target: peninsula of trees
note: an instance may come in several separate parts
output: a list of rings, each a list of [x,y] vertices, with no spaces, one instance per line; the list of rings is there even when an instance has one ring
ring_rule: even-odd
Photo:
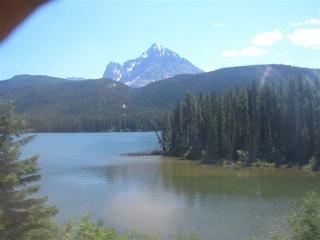
[[[177,103],[175,107],[164,119],[160,141],[165,153],[172,156],[181,156],[190,159],[197,159],[209,164],[239,164],[249,166],[263,164],[270,164],[276,166],[301,166],[308,165],[315,170],[319,170],[320,162],[320,80],[310,81],[301,77],[296,77],[289,80],[258,84],[254,81],[247,87],[230,90],[224,94],[213,92],[206,96],[200,95],[197,99],[189,92],[185,100]]]

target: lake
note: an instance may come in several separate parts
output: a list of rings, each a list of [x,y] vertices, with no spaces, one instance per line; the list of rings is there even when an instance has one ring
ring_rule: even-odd
[[[46,133],[38,134],[36,139],[24,147],[23,156],[29,156],[36,153],[40,153],[39,163],[43,177],[41,181],[42,187],[40,194],[49,196],[49,203],[58,206],[59,212],[55,219],[62,223],[73,217],[79,217],[88,212],[92,213],[92,219],[103,219],[107,227],[113,227],[122,232],[126,232],[138,228],[161,235],[164,239],[168,239],[176,232],[188,232],[193,229],[205,240],[247,240],[252,236],[258,236],[264,239],[268,236],[274,224],[281,223],[281,218],[287,211],[292,210],[307,191],[320,184],[320,174],[296,169],[252,169],[248,168],[238,169],[201,165],[193,161],[187,161],[159,156],[124,156],[123,153],[152,150],[160,148],[154,133],[140,133]]]

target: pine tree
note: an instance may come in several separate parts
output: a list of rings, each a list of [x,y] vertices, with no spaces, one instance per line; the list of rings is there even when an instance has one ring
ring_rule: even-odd
[[[249,160],[247,164],[250,165],[258,159],[258,154],[259,132],[259,101],[259,92],[258,87],[256,81],[253,81],[250,87],[249,92]]]
[[[171,134],[172,130],[171,118],[170,114],[167,114],[164,118],[161,135],[161,137],[157,131],[156,130],[156,134],[158,138],[158,140],[159,142],[162,147],[162,149],[163,153],[167,153],[171,146]]]
[[[184,136],[183,137],[182,122],[182,113],[181,106],[180,102],[178,102],[175,107],[173,111],[173,121],[171,141],[172,145],[172,149],[176,149],[175,150],[179,152],[181,147],[185,144],[186,140]]]
[[[21,137],[23,125],[21,121],[15,118],[11,105],[8,101],[0,104],[0,225],[2,229],[0,232],[0,240],[22,240],[27,238],[34,232],[42,228],[57,211],[55,207],[44,205],[48,198],[33,198],[31,195],[35,193],[40,189],[40,185],[31,185],[38,180],[42,177],[38,172],[39,170],[36,164],[38,156],[34,156],[20,161],[21,147],[32,140],[34,136]]]
[[[318,109],[316,119],[316,126],[315,141],[314,160],[313,167],[312,165],[313,170],[320,170],[320,109]]]
[[[185,102],[183,110],[183,118],[184,122],[183,123],[185,131],[186,137],[186,143],[192,147],[196,144],[197,130],[197,126],[196,107],[196,101],[194,96],[189,92],[188,92],[186,96]]]

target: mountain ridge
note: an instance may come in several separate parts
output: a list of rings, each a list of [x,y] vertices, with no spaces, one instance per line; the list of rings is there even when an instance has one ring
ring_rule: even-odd
[[[141,88],[133,88],[126,85],[122,82],[104,78],[100,79],[92,79],[77,81],[73,81],[45,76],[19,75],[8,80],[0,81],[0,95],[2,98],[9,97],[15,101],[17,113],[24,115],[44,116],[71,115],[75,116],[92,114],[120,116],[122,114],[135,114],[145,112],[161,112],[166,111],[172,107],[176,102],[182,100],[185,96],[186,92],[192,92],[195,96],[201,93],[205,94],[212,91],[224,92],[232,88],[246,86],[255,79],[258,83],[267,82],[277,82],[281,80],[285,81],[295,76],[299,76],[312,80],[319,79],[320,73],[320,69],[313,69],[294,67],[285,65],[271,64],[266,65],[259,65],[243,66],[224,68],[209,72],[205,72],[197,74],[192,74],[178,75],[174,77],[155,82]]]
[[[103,75],[103,77],[112,79],[118,81],[124,82],[126,85],[134,87],[141,87],[145,86],[150,83],[171,77],[180,74],[193,74],[199,73],[204,71],[196,67],[190,62],[184,58],[181,57],[176,53],[168,49],[157,43],[154,43],[149,49],[141,54],[140,57],[126,61],[122,65],[118,63],[114,62],[110,62],[107,66]]]

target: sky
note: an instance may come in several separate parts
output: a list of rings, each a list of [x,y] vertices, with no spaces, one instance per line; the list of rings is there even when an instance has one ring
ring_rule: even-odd
[[[209,71],[225,67],[260,64],[278,63],[313,68],[320,68],[320,1],[255,1],[251,0],[243,1],[156,1],[64,0],[56,0],[45,5],[39,9],[23,23],[4,41],[0,45],[0,80],[7,79],[19,74],[27,74],[46,75],[64,78],[68,77],[101,78],[108,62],[113,61],[121,63],[138,57],[154,43],[159,43],[165,47],[177,53],[205,71]]]

